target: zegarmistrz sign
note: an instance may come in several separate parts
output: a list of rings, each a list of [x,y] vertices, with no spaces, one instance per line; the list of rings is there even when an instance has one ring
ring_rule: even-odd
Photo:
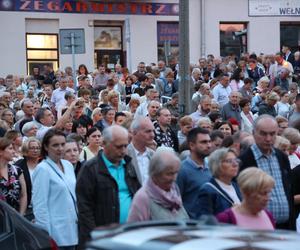
[[[100,14],[112,14],[135,15],[155,15],[174,16],[178,16],[179,12],[179,5],[175,3],[154,3],[111,1],[112,2],[105,1],[107,2],[102,1],[96,2],[93,1],[71,0],[6,0],[0,0],[0,11],[7,11],[30,12],[43,12],[66,13]]]
[[[249,10],[249,16],[300,16],[300,0],[248,0]]]

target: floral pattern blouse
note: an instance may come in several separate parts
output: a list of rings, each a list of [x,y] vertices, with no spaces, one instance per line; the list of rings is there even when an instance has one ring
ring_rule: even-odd
[[[20,176],[23,172],[21,168],[15,165],[8,165],[8,180],[4,178],[6,177],[0,176],[0,200],[6,201],[7,203],[17,210],[19,210],[19,205],[21,189],[21,186],[19,178]]]

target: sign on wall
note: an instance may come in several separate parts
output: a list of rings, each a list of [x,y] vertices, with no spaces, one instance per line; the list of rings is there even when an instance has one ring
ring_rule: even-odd
[[[158,22],[157,25],[157,31],[158,45],[164,45],[165,42],[168,41],[170,42],[170,45],[177,46],[178,46],[179,42],[179,23],[177,22]]]
[[[249,10],[249,16],[300,16],[300,0],[248,0]]]
[[[179,13],[179,5],[175,3],[148,3],[142,2],[108,1],[76,0],[0,0],[0,11],[8,11],[31,12],[42,12],[65,13],[78,13],[109,14],[137,15],[160,15],[177,16]]]

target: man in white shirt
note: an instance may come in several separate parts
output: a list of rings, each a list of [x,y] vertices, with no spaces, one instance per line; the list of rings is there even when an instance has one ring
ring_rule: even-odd
[[[65,106],[66,105],[65,94],[68,91],[74,93],[74,90],[68,87],[67,88],[68,83],[68,79],[66,78],[61,78],[59,81],[59,88],[55,89],[52,94],[51,98],[51,102],[55,105],[55,109],[58,111],[61,106]]]
[[[221,107],[222,107],[229,102],[229,96],[231,92],[231,89],[229,85],[229,79],[230,79],[228,74],[223,74],[221,77],[219,82],[217,86],[215,86],[212,92],[214,97],[214,100],[218,102]]]
[[[154,153],[154,151],[147,146],[151,145],[154,139],[154,128],[153,124],[149,118],[145,117],[138,117],[132,122],[131,127],[132,138],[131,143],[127,146],[128,151],[128,155],[132,158],[132,163],[136,171],[138,180],[142,186],[148,178],[148,172],[149,164],[150,160]]]

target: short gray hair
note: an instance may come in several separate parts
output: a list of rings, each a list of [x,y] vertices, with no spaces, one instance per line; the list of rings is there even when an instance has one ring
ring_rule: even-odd
[[[149,177],[151,177],[151,178],[158,175],[164,171],[167,167],[169,167],[173,160],[179,163],[180,165],[180,160],[172,148],[168,147],[161,147],[157,149],[157,150],[153,155],[150,161],[149,166]]]
[[[211,154],[208,159],[208,163],[213,177],[218,177],[220,168],[222,164],[222,162],[225,158],[229,152],[236,154],[232,149],[228,148],[220,148],[211,153]]]
[[[94,109],[92,113],[92,118],[97,114],[99,114],[100,113],[101,115],[101,108],[98,107]]]
[[[35,121],[30,121],[32,122],[28,122],[23,125],[22,130],[22,134],[26,135],[33,127],[34,125],[37,129],[39,127]]]
[[[124,127],[117,125],[113,125],[104,129],[102,133],[103,141],[108,142],[112,142],[113,138],[116,133],[119,134],[123,134],[128,136],[128,131]]]
[[[262,114],[264,115],[257,116],[259,117],[255,119],[253,126],[253,132],[256,131],[256,130],[258,126],[261,121],[262,120],[267,119],[267,118],[272,120],[278,125],[276,120],[273,116],[266,114]]]

